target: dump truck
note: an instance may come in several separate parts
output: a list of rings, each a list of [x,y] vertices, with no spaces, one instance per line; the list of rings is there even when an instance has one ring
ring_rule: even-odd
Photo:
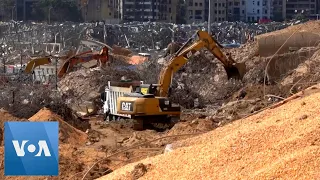
[[[118,113],[117,108],[117,99],[122,96],[126,93],[132,93],[138,91],[139,87],[143,84],[143,81],[134,81],[128,80],[130,81],[118,81],[120,82],[114,81],[108,81],[108,83],[103,93],[101,93],[101,99],[103,102],[103,108],[104,120],[108,121],[117,120],[120,118],[127,118],[125,119],[131,118],[131,115]],[[127,104],[123,104],[124,106]]]

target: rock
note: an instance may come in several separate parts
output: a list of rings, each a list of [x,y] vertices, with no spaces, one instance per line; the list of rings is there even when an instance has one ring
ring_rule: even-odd
[[[173,151],[173,147],[172,144],[167,144],[164,150],[164,153],[168,153]]]
[[[132,180],[136,180],[143,176],[147,171],[148,169],[148,167],[142,163],[138,163],[138,164],[134,166],[134,170],[131,173],[131,178]]]
[[[308,116],[306,115],[302,115],[299,119],[299,120],[303,120],[308,118]]]

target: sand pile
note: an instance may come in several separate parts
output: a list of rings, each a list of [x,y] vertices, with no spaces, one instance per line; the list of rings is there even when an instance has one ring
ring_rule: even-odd
[[[183,142],[186,147],[178,149],[170,153],[158,156],[140,161],[147,167],[147,171],[141,179],[172,179],[173,177],[179,179],[268,179],[272,178],[295,179],[314,179],[319,177],[320,163],[320,145],[319,141],[320,133],[319,103],[320,97],[320,92],[318,88],[315,93],[292,101],[277,108],[264,111],[258,114],[242,120],[237,121],[208,133],[185,141]],[[134,163],[117,170],[110,174],[99,179],[130,179],[136,163]]]
[[[19,121],[20,119],[10,114],[10,113],[3,109],[0,109],[0,119],[1,127],[3,127],[3,123],[6,121]]]
[[[195,119],[190,122],[182,122],[175,124],[175,126],[169,130],[166,134],[167,135],[172,136],[170,135],[188,134],[206,132],[212,130],[217,127],[214,122],[208,119],[204,119],[199,118]]]
[[[86,143],[87,139],[87,135],[83,132],[73,127],[67,123],[58,115],[49,110],[49,109],[44,108],[40,110],[40,111],[30,118],[28,119],[31,121],[58,121],[59,123],[59,139],[61,143],[66,143],[76,145],[83,145]]]

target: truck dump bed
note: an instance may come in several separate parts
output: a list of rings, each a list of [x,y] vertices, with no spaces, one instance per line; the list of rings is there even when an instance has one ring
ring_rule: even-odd
[[[103,111],[105,115],[109,117],[109,120],[120,118],[131,118],[131,115],[121,114],[120,115],[117,111],[117,101],[118,97],[122,96],[126,93],[129,93],[134,92],[135,88],[143,83],[142,81],[122,82],[115,82],[109,81],[108,84],[105,89],[105,101],[103,107]]]

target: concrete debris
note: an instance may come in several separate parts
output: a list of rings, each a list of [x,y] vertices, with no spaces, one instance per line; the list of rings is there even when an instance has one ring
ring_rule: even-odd
[[[195,31],[207,26],[204,24],[184,25],[180,25],[161,23],[141,23],[135,22],[118,25],[95,23],[82,23],[78,24],[69,22],[52,24],[50,26],[42,23],[10,22],[0,22],[0,43],[4,53],[5,63],[20,63],[20,56],[22,52],[22,63],[26,63],[31,56],[40,56],[52,54],[58,54],[63,55],[71,51],[75,51],[82,40],[87,39],[94,39],[112,46],[128,47],[135,51],[142,52],[147,51],[152,52],[165,49],[169,43],[173,40],[177,42],[185,42]],[[212,31],[218,41],[223,44],[238,43],[243,43],[247,42],[249,35],[251,40],[256,35],[281,29],[290,26],[293,22],[285,23],[251,24],[236,22],[225,22],[221,23],[216,23],[212,24]],[[128,55],[128,52],[121,55]]]
[[[104,90],[105,86],[109,80],[120,80],[121,76],[126,76],[130,79],[140,79],[139,75],[135,72],[122,67],[121,69],[112,69],[114,68],[102,69],[98,68],[92,69],[81,69],[77,71],[68,74],[58,83],[59,90],[67,105],[81,116],[95,114],[102,106],[100,99],[100,95]]]

